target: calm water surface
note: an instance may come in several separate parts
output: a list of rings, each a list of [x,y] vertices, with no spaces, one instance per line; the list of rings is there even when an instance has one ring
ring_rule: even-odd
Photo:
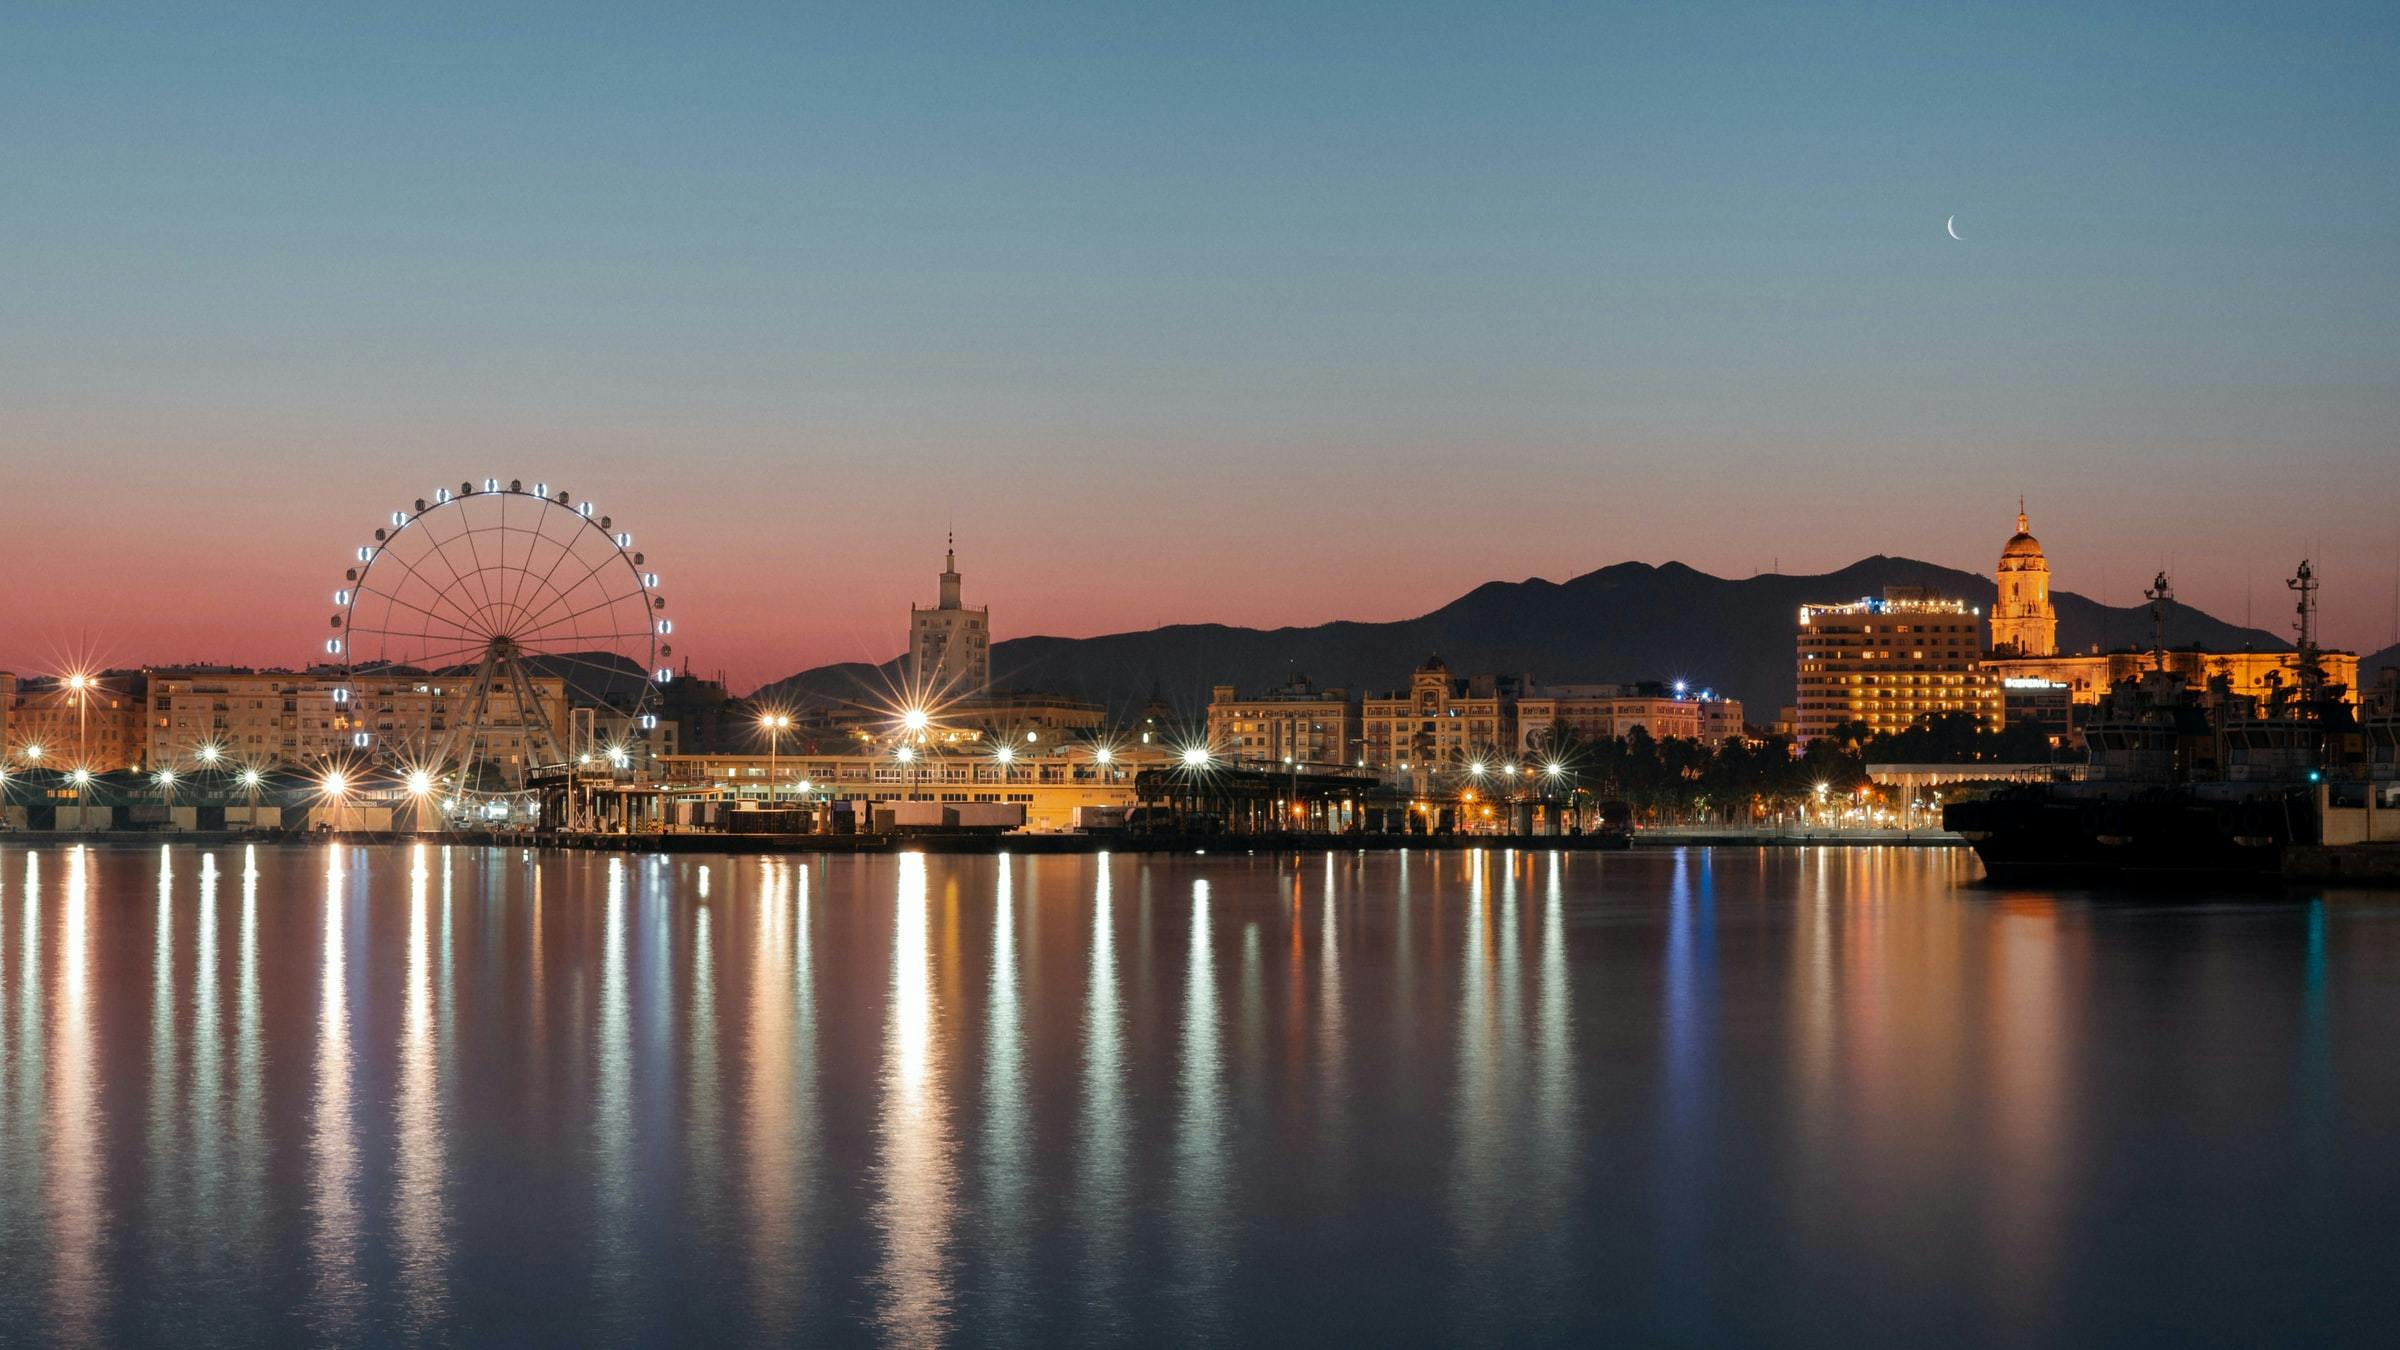
[[[2400,1301],[2400,896],[2115,899],[1982,888],[1965,853],[1942,851],[834,859],[574,855],[431,847],[81,849],[0,847],[0,1343],[150,1344],[1351,1341],[1595,1340],[1911,1345],[2126,1340],[2238,1344],[2381,1340]]]

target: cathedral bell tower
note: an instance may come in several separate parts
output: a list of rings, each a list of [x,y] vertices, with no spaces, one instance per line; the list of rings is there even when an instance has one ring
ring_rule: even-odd
[[[2025,657],[2048,657],[2057,655],[2055,612],[2050,598],[2048,566],[2040,543],[2029,532],[2029,522],[2021,498],[2016,532],[2004,545],[1997,569],[1998,596],[1991,614],[1991,641],[1995,653]]]

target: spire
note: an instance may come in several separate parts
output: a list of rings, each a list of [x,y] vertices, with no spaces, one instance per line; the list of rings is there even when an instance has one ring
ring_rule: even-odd
[[[940,596],[938,607],[944,610],[955,610],[962,607],[960,576],[955,565],[955,534],[952,530],[948,535],[944,570],[940,578]]]
[[[2017,534],[2029,534],[2029,521],[2025,507],[2025,498],[2020,494],[2019,503],[2019,512],[2017,518]]]

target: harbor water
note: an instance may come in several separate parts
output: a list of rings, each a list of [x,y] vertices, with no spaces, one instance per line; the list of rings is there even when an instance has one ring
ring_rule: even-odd
[[[2104,893],[1990,888],[1964,849],[1786,848],[1107,856],[663,856],[408,844],[97,848],[0,843],[0,1345],[1239,1343],[2323,1344],[2385,1335],[2400,1244],[2400,893]]]

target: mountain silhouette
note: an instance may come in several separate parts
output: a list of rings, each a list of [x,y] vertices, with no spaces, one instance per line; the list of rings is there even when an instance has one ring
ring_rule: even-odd
[[[1189,623],[1086,638],[1024,637],[993,644],[994,687],[1051,690],[1101,702],[1122,717],[1157,697],[1185,717],[1204,710],[1213,684],[1232,684],[1253,693],[1304,674],[1321,687],[1347,687],[1353,694],[1401,687],[1427,655],[1439,653],[1454,674],[1514,671],[1551,684],[1678,680],[1741,699],[1752,722],[1768,721],[1795,697],[1794,634],[1799,606],[1880,596],[1885,586],[1920,586],[1989,610],[1997,590],[1990,578],[1913,559],[1875,555],[1828,574],[1722,578],[1679,564],[1618,563],[1566,581],[1491,582],[1419,618],[1379,623],[1341,622],[1267,630]],[[2053,592],[2061,651],[2149,645],[2153,626],[2146,606],[2110,607],[2070,592]],[[898,659],[883,664],[847,663],[807,670],[759,690],[760,697],[790,701],[880,701],[898,682]],[[2166,622],[2167,643],[2282,651],[2290,646],[2272,633],[2231,624],[2171,601]]]

